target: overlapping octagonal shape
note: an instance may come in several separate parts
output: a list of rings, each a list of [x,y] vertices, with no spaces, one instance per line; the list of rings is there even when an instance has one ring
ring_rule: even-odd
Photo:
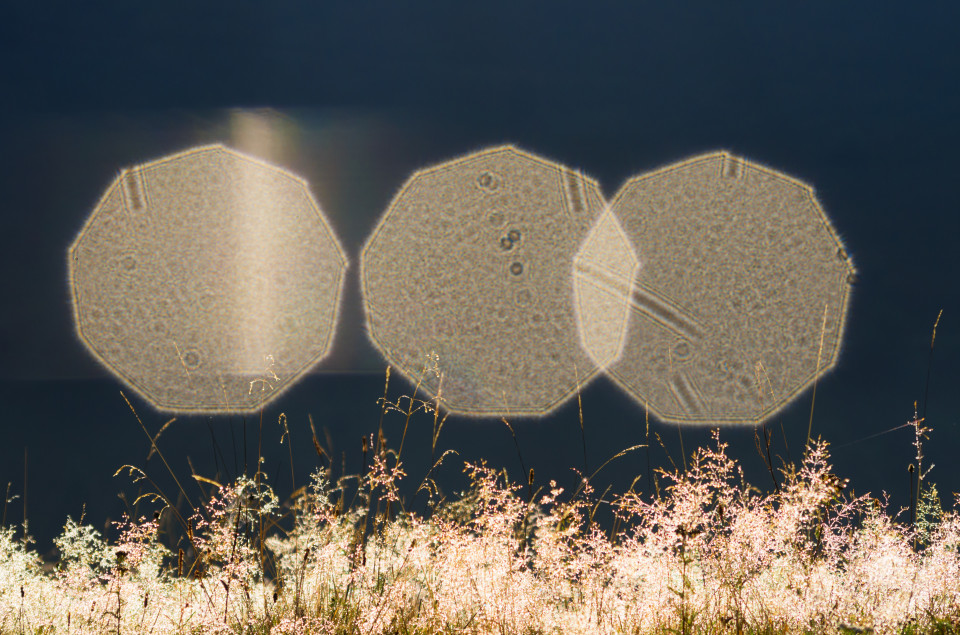
[[[607,370],[626,391],[665,421],[699,424],[757,424],[783,408],[837,362],[855,269],[810,186],[773,170],[723,152],[699,156],[630,180],[620,189],[611,206],[641,262],[630,296],[630,314],[623,353]]]
[[[69,270],[75,320],[80,338],[102,363],[159,409],[183,412],[245,412],[255,410],[276,396],[321,359],[330,349],[347,260],[343,251],[304,181],[288,172],[219,145],[196,148],[122,171],[98,204],[69,251]]]
[[[440,393],[449,411],[470,416],[545,415],[563,402],[596,373],[597,366],[580,345],[573,295],[572,264],[574,255],[604,206],[597,184],[579,173],[505,145],[476,153],[414,173],[393,200],[362,251],[361,274],[369,335],[386,359],[413,382],[421,381],[430,394]],[[434,362],[439,373],[423,372]]]

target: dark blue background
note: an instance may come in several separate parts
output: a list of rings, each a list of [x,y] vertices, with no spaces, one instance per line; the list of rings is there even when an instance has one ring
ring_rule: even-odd
[[[335,453],[346,452],[348,473],[360,468],[360,435],[377,430],[384,366],[363,336],[357,280],[359,249],[396,190],[413,170],[489,145],[508,142],[589,173],[612,195],[629,176],[702,152],[724,148],[813,184],[860,271],[840,364],[818,387],[812,430],[833,442],[836,467],[856,491],[891,492],[894,509],[907,504],[912,437],[908,428],[861,440],[907,422],[917,400],[933,429],[925,460],[947,503],[960,484],[957,392],[960,378],[958,173],[960,169],[960,49],[955,41],[960,15],[956,3],[803,2],[589,3],[235,2],[224,3],[8,3],[0,12],[0,298],[0,484],[27,498],[27,515],[42,552],[68,516],[82,513],[98,527],[124,509],[116,492],[138,488],[112,473],[122,464],[137,463],[169,487],[155,458],[146,464],[147,440],[119,392],[124,387],[92,359],[74,336],[66,280],[66,249],[118,169],[203,142],[221,140],[226,108],[273,108],[316,136],[301,139],[296,171],[310,181],[351,259],[343,316],[333,357],[263,413],[267,469],[282,490],[289,490],[290,476],[276,418],[283,411],[290,421],[298,486],[315,463],[306,415],[331,431]],[[206,477],[243,470],[243,420],[237,417],[181,417],[161,438],[161,446],[181,475],[188,473],[187,456]],[[546,420],[515,422],[524,465],[535,469],[537,486],[555,478],[570,487],[574,468],[583,469],[583,451],[575,400]],[[617,451],[644,440],[643,412],[603,379],[583,390],[587,461],[591,471]],[[449,420],[438,443],[473,461],[482,457],[522,481],[516,447],[502,422]],[[770,423],[776,453],[796,460],[808,427],[810,393]],[[430,466],[429,420],[415,419],[404,445],[404,461],[414,487]],[[647,454],[642,450],[610,464],[596,482],[622,493],[637,473],[647,489]],[[756,484],[770,487],[750,429],[722,430]],[[447,494],[465,485],[457,457],[439,471]],[[153,432],[169,418],[130,396],[145,425]],[[927,404],[923,403],[932,325],[941,308]],[[652,422],[679,464],[678,428]],[[709,438],[706,429],[683,429],[686,453]],[[387,417],[385,432],[394,448],[400,443],[402,419]],[[258,422],[247,419],[247,452],[252,466]],[[8,525],[22,521],[23,501],[17,498],[5,512]],[[654,467],[671,465],[658,444],[650,452]],[[391,398],[411,390],[395,377]]]

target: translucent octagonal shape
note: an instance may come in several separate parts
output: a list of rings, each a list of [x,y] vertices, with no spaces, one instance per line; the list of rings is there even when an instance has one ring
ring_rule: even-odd
[[[75,320],[80,338],[102,363],[159,409],[183,412],[245,412],[257,409],[295,381],[328,352],[333,336],[346,263],[343,251],[304,181],[286,171],[218,145],[197,148],[122,171],[106,192],[70,249],[69,266]]]
[[[620,190],[611,206],[637,252],[641,267],[632,289],[630,318],[624,351],[608,371],[628,392],[664,420],[700,424],[757,424],[779,411],[837,362],[855,268],[810,186],[775,171],[720,151],[694,158],[630,180]]]
[[[361,274],[369,333],[377,348],[395,368],[436,396],[439,391],[450,412],[471,416],[543,415],[556,408],[596,373],[596,365],[580,347],[573,297],[573,257],[604,205],[597,184],[573,171],[506,145],[473,154],[414,173],[395,197],[362,251]],[[423,371],[434,363],[439,374]]]

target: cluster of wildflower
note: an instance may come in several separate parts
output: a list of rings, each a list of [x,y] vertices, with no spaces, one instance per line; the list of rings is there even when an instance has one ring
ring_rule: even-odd
[[[0,632],[145,633],[242,632],[301,633],[474,632],[653,633],[664,632],[831,632],[841,627],[879,633],[934,630],[960,622],[960,517],[940,509],[933,486],[928,485],[922,525],[898,522],[875,498],[850,496],[832,470],[826,443],[811,442],[799,467],[785,469],[776,491],[764,494],[744,483],[740,469],[716,434],[713,446],[696,451],[686,471],[661,471],[658,476],[667,485],[661,497],[631,492],[612,501],[621,529],[608,537],[593,520],[593,491],[587,480],[567,502],[555,481],[537,501],[484,463],[465,465],[473,487],[456,502],[437,505],[428,517],[405,512],[367,523],[376,491],[395,504],[397,482],[405,473],[382,456],[362,482],[363,505],[345,512],[324,472],[317,471],[292,504],[293,526],[276,532],[282,507],[264,479],[242,478],[215,491],[202,512],[188,521],[187,562],[158,543],[158,519],[123,520],[115,546],[71,518],[56,543],[62,558],[52,573],[10,527],[0,531]]]

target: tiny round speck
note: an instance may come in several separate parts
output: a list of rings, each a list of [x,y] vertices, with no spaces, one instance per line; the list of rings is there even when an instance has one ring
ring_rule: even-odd
[[[520,242],[521,238],[521,234],[519,230],[513,229],[508,232],[508,237],[511,242],[515,243]]]
[[[518,276],[522,274],[524,269],[523,264],[519,262],[513,262],[510,266],[510,273],[515,276]]]
[[[507,251],[511,250],[514,244],[512,240],[507,237],[502,237],[499,242],[501,250]]]
[[[137,261],[135,256],[131,254],[127,254],[120,258],[120,265],[124,272],[132,272],[136,270],[137,266]]]
[[[195,350],[189,350],[184,352],[182,359],[184,364],[187,368],[192,370],[198,368],[201,363],[201,357],[199,352]]]
[[[278,327],[281,332],[288,335],[297,332],[297,321],[295,317],[288,315],[281,318],[278,323]]]
[[[500,178],[494,172],[485,171],[478,176],[477,183],[480,188],[489,192],[497,190],[500,184]]]

